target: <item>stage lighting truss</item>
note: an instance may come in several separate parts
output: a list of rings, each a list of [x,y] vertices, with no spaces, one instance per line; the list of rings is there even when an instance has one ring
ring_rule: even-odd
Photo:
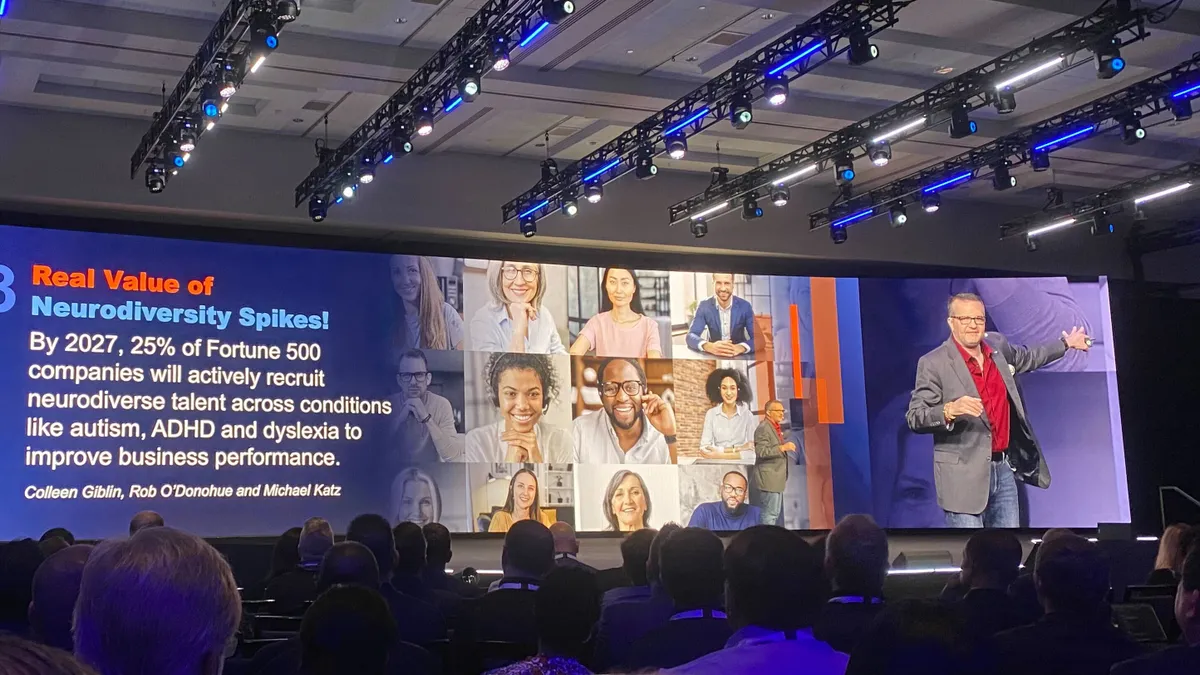
[[[761,100],[783,102],[787,94],[786,83],[849,51],[851,37],[868,38],[897,23],[897,13],[915,0],[838,0],[820,13],[796,27],[783,36],[734,64],[731,68],[628,130],[582,159],[564,168],[554,180],[540,182],[502,207],[502,220],[506,223],[540,204],[538,216],[551,214],[557,196],[565,190],[580,189],[589,166],[616,158],[617,163],[597,179],[607,183],[635,169],[637,154],[649,151],[655,156],[664,152],[664,139],[675,134],[691,136],[722,120],[731,120],[735,103],[748,107]],[[760,194],[770,193],[768,185]]]
[[[553,24],[570,13],[563,10],[568,4],[573,12],[573,2],[558,0],[489,0],[423,65],[374,113],[338,147],[326,156],[295,189],[295,205],[299,206],[315,194],[333,194],[345,172],[364,156],[384,154],[396,125],[420,131],[415,124],[416,117],[427,114],[431,125],[481,94],[483,77],[490,72],[507,68],[515,52],[531,49]]]
[[[1200,183],[1200,162],[1189,162],[1165,171],[1124,183],[1072,202],[1067,206],[1047,212],[1041,212],[1005,223],[1000,226],[1000,239],[1020,237],[1034,239],[1049,232],[1079,224],[1090,223],[1094,214],[1104,212],[1109,216],[1120,213],[1128,206],[1139,210],[1145,206],[1184,195]]]
[[[168,154],[177,149],[177,142],[184,120],[190,120],[196,127],[188,129],[189,141],[195,141],[204,133],[213,129],[218,119],[228,108],[228,99],[256,65],[279,45],[278,32],[291,21],[280,17],[276,0],[231,0],[215,23],[140,141],[130,160],[130,178],[136,178],[140,168],[148,162],[165,162]]]
[[[1169,70],[1025,128],[824,209],[810,213],[810,229],[816,229],[827,226],[844,215],[874,208],[877,216],[885,212],[880,208],[901,199],[952,189],[976,179],[995,175],[995,167],[1001,166],[1011,188],[1011,171],[1020,165],[1031,164],[1036,154],[1047,158],[1050,153],[1107,131],[1118,133],[1131,114],[1141,120],[1172,111],[1174,103],[1200,94],[1200,52],[1188,60]],[[1175,97],[1180,92],[1188,92],[1184,97]]]
[[[937,128],[945,130],[955,116],[961,121],[964,114],[1013,96],[1019,91],[1064,71],[1092,61],[1092,48],[1101,40],[1116,38],[1125,46],[1147,38],[1147,10],[1124,11],[1118,3],[1106,3],[1091,14],[1038,38],[979,67],[968,71],[875,115],[850,125],[815,142],[738,176],[716,193],[696,195],[670,207],[671,224],[682,222],[710,202],[736,199],[752,190],[761,190],[801,167],[816,166],[815,175],[832,168],[837,158],[848,154],[855,158],[868,156],[870,146],[881,138],[893,145],[910,136]]]

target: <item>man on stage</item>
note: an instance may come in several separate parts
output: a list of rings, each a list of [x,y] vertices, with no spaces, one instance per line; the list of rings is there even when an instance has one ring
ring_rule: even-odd
[[[1050,485],[1050,473],[1025,412],[1024,404],[1012,376],[1033,371],[1064,356],[1069,348],[1087,352],[1092,340],[1077,326],[1051,343],[1031,347],[1013,346],[999,333],[985,333],[986,314],[982,300],[973,293],[960,293],[949,299],[947,321],[952,336],[943,344],[920,358],[906,418],[912,432],[934,434],[934,479],[939,505],[945,513],[946,527],[963,528],[996,527],[1017,528],[1020,524],[1016,478],[1043,489]]]

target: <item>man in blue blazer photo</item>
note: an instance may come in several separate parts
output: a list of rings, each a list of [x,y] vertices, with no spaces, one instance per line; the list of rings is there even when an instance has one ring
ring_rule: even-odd
[[[734,295],[734,275],[727,273],[713,273],[714,295],[698,303],[686,340],[689,349],[719,358],[733,358],[754,353],[754,313],[749,301]]]

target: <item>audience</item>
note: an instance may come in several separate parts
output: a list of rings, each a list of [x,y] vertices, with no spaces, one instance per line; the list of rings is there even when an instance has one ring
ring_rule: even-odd
[[[535,595],[544,576],[554,568],[554,540],[546,526],[535,520],[522,520],[514,523],[505,536],[501,557],[503,576],[486,595],[474,601],[463,635],[468,639],[510,642],[537,645],[538,635],[536,622]]]
[[[0,634],[0,672],[4,675],[97,675],[94,671],[76,660],[69,652],[22,639],[16,636]]]
[[[603,605],[597,631],[594,665],[601,669],[624,664],[634,643],[649,631],[666,623],[674,612],[674,603],[660,583],[659,558],[663,544],[683,528],[674,523],[669,523],[656,533],[651,542],[645,566],[647,594],[623,599]],[[632,578],[635,570],[627,568]]]
[[[579,543],[574,527],[566,522],[559,521],[552,524],[549,529],[554,539],[555,551],[555,565],[562,567],[574,567],[595,573],[595,568],[579,560],[578,556],[579,550]]]
[[[659,573],[662,586],[673,602],[673,613],[666,622],[643,635],[634,642],[623,665],[629,668],[669,668],[678,666],[723,648],[732,633],[723,611],[724,597],[723,544],[719,538],[708,529],[689,527],[668,536],[659,553]]]
[[[835,650],[849,654],[871,623],[883,608],[883,588],[889,566],[889,548],[886,534],[869,515],[854,515],[845,516],[829,534],[825,543],[824,569],[832,585],[833,595],[823,607],[813,631],[816,637],[832,646]]]
[[[725,648],[663,673],[679,675],[728,675],[794,672],[810,675],[842,675],[849,657],[813,637],[811,629],[828,595],[820,554],[796,534],[777,526],[759,525],[740,532],[731,540],[724,554],[724,567],[726,578],[726,608],[729,622],[734,631]],[[781,669],[780,664],[789,664],[789,670]]]
[[[966,594],[960,602],[960,609],[968,631],[972,636],[989,637],[997,633],[1026,623],[1014,600],[1009,597],[1008,589],[1018,576],[1023,552],[1018,538],[1008,530],[986,529],[972,535],[964,548],[960,576],[962,587],[966,589]]]
[[[1176,523],[1167,527],[1159,541],[1159,545],[1154,568],[1146,580],[1146,585],[1176,585],[1188,547],[1195,538],[1194,528],[1188,525],[1180,523]]]
[[[336,585],[321,594],[305,614],[300,628],[299,639],[301,646],[301,671],[306,675],[337,675],[352,673],[356,675],[383,675],[388,672],[389,651],[397,638],[397,626],[385,601],[378,591],[361,585]]]
[[[154,527],[165,527],[165,520],[161,515],[153,511],[146,510],[136,513],[132,518],[129,525],[129,535],[131,536],[142,529]]]
[[[39,539],[39,543],[43,542],[56,537],[66,542],[70,546],[77,544],[75,537],[71,531],[65,528],[56,527],[50,529],[43,533]]]
[[[972,635],[963,618],[958,604],[926,600],[907,600],[887,607],[862,636],[851,657],[846,671],[847,675],[997,675],[995,660],[981,640]],[[1028,654],[1026,658],[1037,659],[1037,654]],[[1013,674],[1025,672],[1017,669]]]
[[[489,671],[489,675],[585,675],[591,672],[581,663],[588,660],[588,641],[599,615],[599,594],[594,574],[578,567],[555,566],[545,577],[534,594],[535,621],[538,649],[536,656],[500,669]]]
[[[424,525],[422,531],[426,541],[426,564],[422,575],[425,583],[432,588],[451,592],[462,597],[470,598],[477,597],[482,594],[482,589],[463,581],[461,577],[446,573],[446,568],[453,556],[450,531],[440,523],[431,522]]]
[[[56,536],[39,541],[37,545],[43,559],[48,558],[52,555],[70,546],[65,540]]]
[[[602,600],[602,608],[621,601],[649,598],[650,590],[647,571],[651,545],[658,532],[651,528],[645,528],[629,534],[621,543],[622,569],[631,586],[619,586],[603,593]]]
[[[1111,669],[1112,675],[1179,675],[1200,673],[1200,543],[1193,543],[1180,565],[1180,580],[1177,586],[1174,613],[1186,646],[1181,646],[1118,664]]]
[[[1061,536],[1074,535],[1071,530],[1063,528],[1051,528],[1045,532],[1040,541],[1035,542],[1024,563],[1025,569],[1009,587],[1008,594],[1014,602],[1021,619],[1020,624],[1033,623],[1043,616],[1043,610],[1034,584],[1033,575],[1037,555],[1042,545]]]
[[[77,545],[67,547],[46,559],[37,569],[32,581],[31,601],[28,607],[31,637],[44,644],[68,651],[73,650],[72,624],[73,614],[79,593],[83,570],[94,547],[86,545]]]
[[[427,563],[427,543],[421,526],[411,522],[401,522],[392,531],[396,543],[397,559],[391,583],[396,590],[434,606],[449,624],[458,617],[461,598],[450,591],[432,588],[424,581],[422,573]]]
[[[380,571],[374,554],[363,544],[353,541],[342,541],[331,547],[322,560],[317,575],[315,588],[318,595],[336,585],[358,585],[377,590],[380,585]]]
[[[240,598],[230,567],[216,550],[198,537],[163,526],[141,529],[128,539],[110,539],[96,546],[84,567],[74,621],[75,655],[104,675],[156,675],[189,673],[206,674],[220,673],[223,661],[237,645],[233,637],[241,618]]]
[[[1019,672],[1030,675],[1076,675],[1107,674],[1113,664],[1139,655],[1142,651],[1139,645],[1112,624],[1110,609],[1106,601],[1109,585],[1109,564],[1096,544],[1070,533],[1043,542],[1035,561],[1034,584],[1045,616],[1034,624],[1000,632],[994,639],[1003,672]]]
[[[0,631],[25,636],[29,630],[28,610],[32,597],[32,585],[35,572],[44,559],[37,543],[28,538],[0,544]]]
[[[300,531],[295,550],[298,562],[287,570],[274,576],[267,584],[264,593],[264,597],[275,601],[273,612],[280,614],[301,613],[316,597],[316,576],[323,557],[334,544],[334,537],[332,527],[325,519],[314,517],[306,521]],[[286,533],[277,546],[284,546],[289,539]],[[279,554],[282,563],[283,554]]]

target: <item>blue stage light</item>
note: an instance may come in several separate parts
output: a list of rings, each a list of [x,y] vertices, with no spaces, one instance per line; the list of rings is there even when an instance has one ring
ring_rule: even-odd
[[[276,49],[278,45],[278,37],[275,35],[268,35],[265,39],[266,46],[270,49]]]
[[[709,112],[709,108],[703,108],[686,119],[669,128],[663,132],[663,136],[669,136],[678,131],[685,128],[692,123],[706,116]]]
[[[530,43],[547,28],[550,26],[550,22],[544,21],[527,36],[520,41],[518,45],[519,47],[524,48]]]
[[[874,213],[874,209],[872,208],[857,213],[834,221],[831,223],[831,227],[836,228],[844,227],[846,225],[868,217]]]
[[[182,155],[177,154],[173,154],[171,158],[174,166],[181,168],[185,165],[186,161]]]
[[[923,193],[930,193],[935,192],[943,188],[971,179],[973,176],[973,172],[967,172],[927,187],[923,189]]]
[[[549,204],[549,200],[547,199],[537,204],[519,215],[519,218],[524,218],[534,213],[543,208]]]
[[[455,109],[462,104],[464,99],[460,96],[448,102],[443,109],[443,113],[450,113]]]
[[[0,0],[0,17],[5,16],[7,10],[8,4],[8,0]]]
[[[825,44],[825,40],[820,40],[809,45],[799,52],[773,68],[766,73],[769,75],[776,75],[793,64],[821,49]]]
[[[1181,98],[1193,94],[1200,91],[1200,84],[1197,84],[1173,94],[1171,98]],[[0,0],[1,3],[4,0]]]
[[[1090,125],[1038,145],[1033,148],[1034,152],[1045,150],[1059,144],[1082,136],[1094,131],[1095,125]]]
[[[841,176],[843,180],[848,182],[853,181],[856,175],[854,169],[845,169],[841,172]]]
[[[217,117],[220,113],[219,106],[214,101],[207,101],[203,107],[203,114],[207,117]]]
[[[1110,65],[1113,71],[1118,72],[1122,71],[1126,64],[1125,60],[1121,57],[1116,57],[1111,60]]]
[[[387,164],[393,161],[394,157],[394,155],[389,153],[383,158],[382,162],[383,164]]]
[[[615,167],[620,163],[620,158],[615,158],[598,169],[587,175],[583,178],[583,182],[587,183]]]

